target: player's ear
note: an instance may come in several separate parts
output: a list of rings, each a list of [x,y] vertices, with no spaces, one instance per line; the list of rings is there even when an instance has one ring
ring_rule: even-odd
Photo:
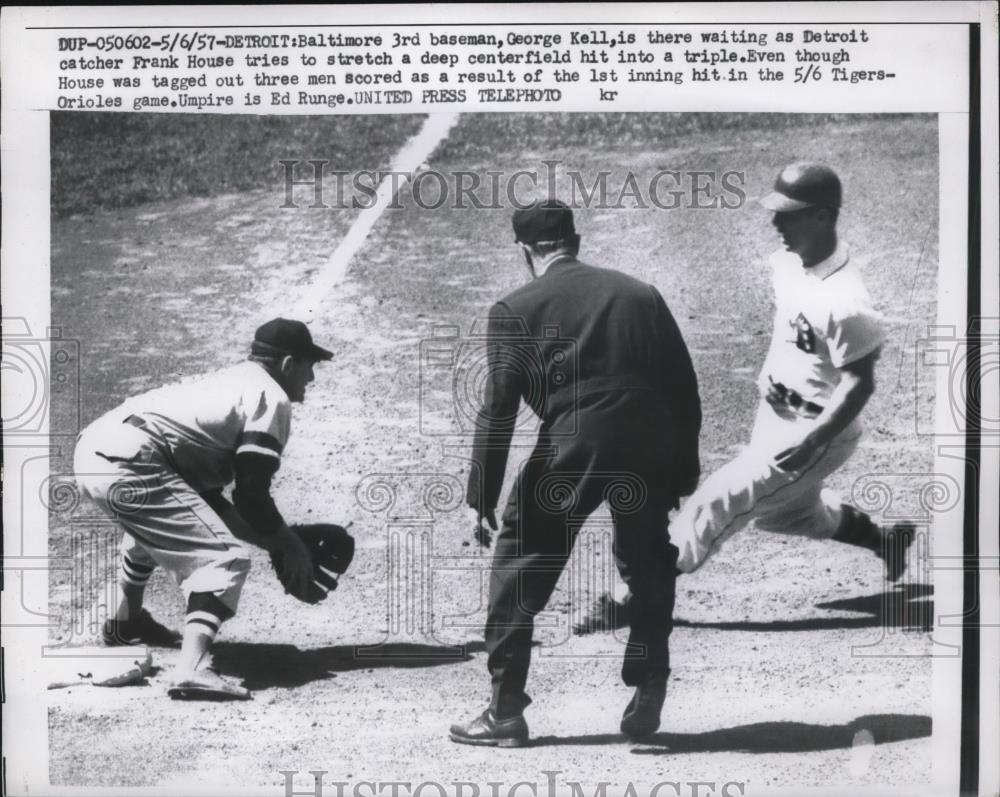
[[[287,355],[282,358],[279,368],[282,374],[287,376],[291,371],[294,365],[294,357]]]

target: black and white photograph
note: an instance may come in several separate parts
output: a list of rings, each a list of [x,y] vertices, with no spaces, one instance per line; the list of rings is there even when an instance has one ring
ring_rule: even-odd
[[[603,66],[602,93],[649,80],[647,106],[559,108],[553,87],[441,86],[424,90],[422,111],[392,109],[395,86],[288,87],[295,108],[227,109],[208,47],[196,57],[87,50],[100,31],[74,18],[76,31],[56,30],[61,72],[78,82],[95,69],[169,74],[171,106],[82,85],[41,109],[31,199],[11,208],[33,164],[4,153],[4,783],[7,794],[227,794],[509,797],[520,795],[988,794],[995,786],[996,616],[995,484],[997,321],[975,283],[998,268],[978,228],[995,197],[995,173],[981,175],[988,207],[979,208],[979,106],[957,113],[811,102],[802,108],[734,100],[728,109],[671,108],[664,84],[740,67],[689,58],[672,73],[645,63]],[[361,25],[302,32],[359,63],[420,43],[434,72],[455,69],[429,42],[479,47],[491,27],[449,28],[408,6],[414,20],[374,46]],[[270,24],[239,31],[248,53],[227,80],[279,107],[288,83]],[[496,49],[524,70],[560,53],[542,22],[499,37]],[[750,18],[704,52],[763,52],[780,28]],[[814,66],[801,55],[800,80],[830,80],[840,41],[828,37]],[[581,44],[612,53],[626,25]],[[215,7],[212,22],[240,27],[236,8]],[[170,57],[205,61],[174,74]],[[138,38],[161,33],[131,20]],[[583,23],[591,6],[568,6]]]

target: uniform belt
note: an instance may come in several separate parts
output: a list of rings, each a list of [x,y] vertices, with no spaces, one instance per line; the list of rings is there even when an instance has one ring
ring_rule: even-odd
[[[801,394],[796,391],[789,389],[781,383],[773,383],[787,405],[798,412],[811,417],[817,416],[824,411],[824,407],[811,401],[805,400]]]

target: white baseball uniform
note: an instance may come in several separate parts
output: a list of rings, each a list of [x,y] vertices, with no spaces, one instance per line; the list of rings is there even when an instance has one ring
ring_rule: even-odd
[[[221,489],[234,479],[236,453],[251,452],[280,458],[289,435],[291,411],[288,395],[259,364],[248,361],[192,381],[166,386],[131,398],[87,427],[78,438],[74,459],[76,478],[81,490],[126,529],[121,546],[127,579],[133,569],[136,583],[143,581],[155,565],[163,566],[180,584],[187,598],[192,593],[213,593],[233,612],[249,569],[249,553],[202,496]]]
[[[798,255],[783,250],[772,255],[776,308],[773,338],[758,383],[763,397],[773,383],[784,395],[785,403],[775,406],[762,399],[749,444],[735,459],[710,476],[686,502],[670,525],[671,540],[680,550],[678,569],[693,573],[726,539],[752,521],[763,530],[827,539],[836,532],[841,520],[841,499],[835,492],[823,487],[823,480],[846,462],[855,450],[863,429],[858,417],[799,469],[785,471],[776,466],[775,455],[802,442],[839,383],[843,367],[877,351],[884,342],[883,326],[857,270],[851,264],[846,248],[841,245],[829,258],[806,270]]]

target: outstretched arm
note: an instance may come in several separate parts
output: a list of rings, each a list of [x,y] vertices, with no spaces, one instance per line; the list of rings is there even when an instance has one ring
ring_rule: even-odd
[[[277,457],[250,452],[236,454],[236,481],[233,493],[235,509],[223,517],[234,536],[271,552],[280,552],[283,556],[284,566],[294,593],[296,584],[303,592],[307,583],[312,577],[312,560],[308,551],[298,536],[289,530],[275,504],[270,492],[273,475],[278,469],[279,461]]]
[[[477,416],[466,500],[479,519],[477,535],[483,534],[489,539],[488,532],[482,528],[482,519],[486,520],[492,529],[496,530],[495,510],[499,499],[522,392],[523,366],[511,348],[514,344],[510,337],[523,327],[504,303],[497,303],[490,311],[487,338],[488,373],[483,404]]]
[[[285,527],[285,523],[275,504],[270,492],[273,477],[279,466],[279,458],[256,453],[239,453],[236,457],[236,475],[233,499],[237,509],[249,528],[249,533],[253,539],[243,538],[265,549],[271,548],[269,542]]]
[[[795,470],[807,464],[816,452],[831,441],[851,423],[861,413],[875,389],[874,370],[881,348],[840,368],[841,379],[813,427],[801,443],[779,453],[776,459],[778,466],[784,470]]]

